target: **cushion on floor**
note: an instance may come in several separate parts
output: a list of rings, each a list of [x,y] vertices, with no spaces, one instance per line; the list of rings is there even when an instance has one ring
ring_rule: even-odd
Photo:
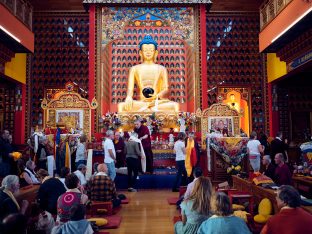
[[[99,228],[104,229],[116,229],[120,226],[122,218],[120,217],[122,216],[115,215],[111,215],[113,216],[108,216],[104,218],[107,219],[108,222],[107,225],[106,225],[102,227]]]
[[[168,198],[167,199],[167,200],[170,206],[171,205],[176,205],[176,204],[179,199],[178,197],[170,197]]]

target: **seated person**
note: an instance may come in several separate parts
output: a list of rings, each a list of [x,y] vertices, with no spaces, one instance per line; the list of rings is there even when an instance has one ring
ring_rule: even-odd
[[[215,233],[230,234],[251,234],[251,233],[246,224],[244,220],[238,217],[234,216],[232,211],[231,204],[229,198],[225,193],[221,192],[217,192],[211,199],[211,204],[212,212],[215,214],[207,220],[203,222],[198,230],[197,234],[211,234]]]
[[[184,195],[184,200],[188,199],[190,196],[193,190],[194,186],[195,183],[197,179],[201,176],[202,176],[203,173],[201,169],[202,168],[196,167],[193,172],[194,180],[190,183],[187,185],[187,189]]]
[[[14,196],[14,194],[18,192],[20,186],[18,177],[15,175],[7,175],[2,181],[2,185],[0,189],[0,220],[1,220],[10,214],[17,213],[25,214],[27,208],[29,204],[28,200],[23,200],[20,206]]]
[[[275,156],[275,162],[277,166],[275,170],[275,176],[274,174],[275,182],[275,183],[280,186],[281,185],[290,185],[292,176],[291,172],[289,168],[285,163],[285,161],[284,157],[282,153],[277,153]]]
[[[36,166],[34,162],[32,161],[28,161],[26,162],[26,166],[23,170],[20,175],[21,184],[23,185],[27,185],[40,184],[40,182],[37,175],[34,170]]]
[[[57,201],[60,195],[65,194],[66,190],[63,184],[59,179],[55,178],[49,176],[48,172],[42,169],[41,168],[38,172],[38,173],[42,178],[43,176],[42,183],[39,188],[37,196],[38,202],[40,205],[40,207],[43,211],[47,211],[52,214],[54,215],[58,214],[56,209],[57,205]]]
[[[312,233],[312,215],[300,208],[301,200],[300,195],[296,189],[291,186],[287,185],[283,185],[278,189],[277,193],[277,197],[276,199],[278,208],[280,208],[280,212],[269,219],[266,224],[262,229],[261,234],[265,234],[269,233],[274,234],[284,233],[291,234],[308,233]]]
[[[108,170],[106,164],[99,164],[98,167],[98,172],[89,182],[89,193],[91,201],[101,201],[105,202],[112,201],[113,205],[113,207],[116,207],[120,205],[121,201],[117,198],[117,194],[115,184],[108,175]]]
[[[271,161],[271,159],[270,155],[264,155],[262,161],[262,163],[265,167],[265,172],[264,170],[263,174],[269,177],[273,180],[274,180],[275,172],[276,167],[275,166]]]
[[[40,209],[40,207],[38,203],[32,203],[30,209],[30,214],[28,218],[28,224],[27,233],[39,234],[43,233],[41,234],[51,233],[52,229],[55,225],[54,217],[47,211]]]
[[[67,190],[67,188],[65,184],[65,179],[70,173],[70,169],[67,167],[63,167],[62,169],[61,167],[60,173],[60,177],[58,178],[63,184],[65,189]]]
[[[52,230],[51,234],[60,234],[64,233],[69,234],[77,234],[79,233],[90,234],[94,233],[90,223],[86,218],[86,209],[85,205],[79,204],[74,204],[70,209],[70,221],[62,225],[55,226]]]
[[[77,168],[77,170],[73,173],[79,178],[80,184],[81,186],[85,186],[87,183],[85,176],[87,168],[86,167],[84,164],[80,164]]]
[[[86,204],[88,200],[88,196],[84,194],[83,195],[79,189],[78,190],[79,184],[79,180],[77,176],[73,173],[69,175],[68,175],[65,180],[66,188],[67,186],[68,190],[58,198],[57,205],[57,221],[59,221],[63,223],[68,222],[70,219],[70,213],[69,211],[72,206],[76,204]]]
[[[181,203],[181,209],[182,221],[177,222],[175,225],[175,234],[196,233],[198,229],[202,222],[211,216],[210,207],[210,199],[212,191],[212,186],[209,178],[205,177],[201,177],[196,180],[191,196]]]
[[[15,214],[11,214],[4,218],[1,224],[1,228],[0,226],[1,232],[3,234],[27,234],[27,217],[23,214],[17,213],[13,213]]]

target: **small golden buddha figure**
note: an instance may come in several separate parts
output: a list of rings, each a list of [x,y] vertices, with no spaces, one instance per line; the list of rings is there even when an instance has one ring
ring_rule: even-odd
[[[131,67],[129,73],[127,95],[125,102],[118,103],[118,112],[158,112],[156,111],[165,112],[179,112],[179,104],[168,99],[169,92],[168,77],[167,69],[163,66],[155,64],[158,53],[157,48],[157,43],[150,35],[146,35],[139,45],[140,50],[139,52],[142,63]],[[133,100],[133,92],[135,81],[139,90],[139,100]]]

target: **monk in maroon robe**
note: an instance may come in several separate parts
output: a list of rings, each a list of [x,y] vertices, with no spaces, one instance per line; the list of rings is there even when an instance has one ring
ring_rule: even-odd
[[[144,150],[146,158],[146,172],[153,174],[153,154],[151,146],[150,132],[147,126],[142,125],[141,121],[140,120],[136,120],[134,124],[135,124],[135,128],[134,131],[138,134],[138,138],[141,140]]]
[[[124,141],[120,135],[120,133],[119,132],[115,132],[115,137],[114,141],[113,141],[116,153],[116,168],[125,167],[126,162],[125,164],[126,159],[124,151],[125,145]]]

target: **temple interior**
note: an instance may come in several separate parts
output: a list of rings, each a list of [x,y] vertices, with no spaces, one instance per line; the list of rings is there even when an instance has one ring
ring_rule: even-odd
[[[161,0],[0,0],[0,229],[5,233],[165,233],[185,234],[232,233],[311,233],[312,209],[312,0],[187,0],[183,1]]]

